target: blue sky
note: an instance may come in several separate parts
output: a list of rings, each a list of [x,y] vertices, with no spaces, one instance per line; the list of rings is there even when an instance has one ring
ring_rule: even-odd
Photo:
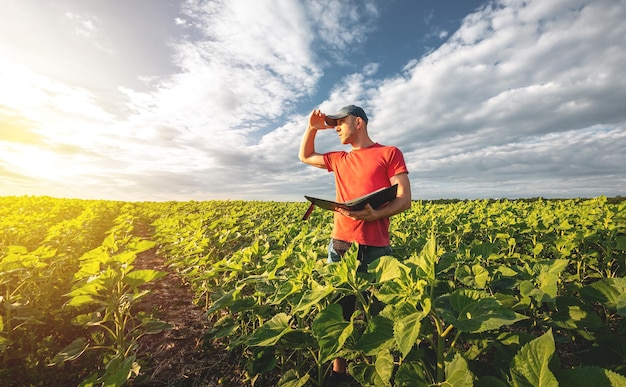
[[[0,0],[0,195],[47,195],[57,197],[138,201],[230,199],[300,201],[305,194],[333,198],[334,181],[331,173],[299,163],[297,149],[310,112],[317,107],[330,114],[348,103],[362,106],[370,116],[369,133],[379,143],[397,146],[405,153],[414,199],[463,198],[584,197],[626,195],[626,5],[622,0],[384,1],[278,1],[164,1]],[[345,149],[331,130],[318,134],[317,151]]]

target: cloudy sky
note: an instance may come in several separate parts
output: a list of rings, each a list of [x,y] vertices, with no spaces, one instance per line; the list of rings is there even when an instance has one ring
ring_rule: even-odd
[[[409,168],[414,199],[461,198],[582,197],[626,195],[626,3],[622,0],[371,1],[319,0],[135,0],[131,1],[37,0],[0,0],[0,195],[47,195],[56,197],[137,201],[230,199],[300,201],[305,194],[333,198],[334,181],[331,173],[299,163],[296,153],[310,113],[316,107],[329,114],[350,103],[362,106],[370,116],[369,131],[375,141],[401,148]],[[342,149],[336,134],[330,130],[318,133],[318,152]]]

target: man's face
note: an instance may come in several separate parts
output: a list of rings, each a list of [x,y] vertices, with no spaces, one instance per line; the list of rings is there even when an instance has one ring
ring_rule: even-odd
[[[339,137],[342,144],[351,144],[356,135],[356,121],[355,123],[356,117],[349,115],[337,120],[337,125],[335,129]]]

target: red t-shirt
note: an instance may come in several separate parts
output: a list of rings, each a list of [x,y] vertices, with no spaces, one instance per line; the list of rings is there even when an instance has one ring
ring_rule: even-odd
[[[390,178],[401,173],[408,173],[402,152],[398,148],[391,146],[384,146],[377,143],[369,147],[353,150],[349,152],[341,151],[329,152],[324,155],[324,160],[327,170],[335,173],[336,191],[336,201],[345,202],[364,195],[381,188],[391,186]],[[389,218],[370,222],[353,220],[336,212],[334,218],[333,238],[370,246],[390,246],[389,229]]]

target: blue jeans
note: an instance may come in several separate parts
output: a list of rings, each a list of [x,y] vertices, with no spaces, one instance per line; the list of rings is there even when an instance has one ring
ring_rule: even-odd
[[[380,257],[393,254],[391,246],[385,246],[381,247],[375,246],[359,245],[358,250],[357,257],[360,262],[356,272],[366,273],[369,264]],[[349,250],[352,245],[352,243],[334,239],[331,239],[328,248],[328,262],[331,263],[340,261],[342,256]],[[351,316],[355,309],[356,301],[356,295],[347,295],[339,300],[338,302],[342,307],[344,320],[349,321]],[[382,305],[378,309],[382,309]]]
[[[375,260],[383,256],[393,255],[391,246],[384,246],[380,247],[378,246],[358,245],[358,250],[357,257],[360,263],[357,272],[367,272],[368,265]],[[331,263],[340,261],[342,257],[352,245],[352,243],[334,239],[331,239],[328,248],[328,262]]]

